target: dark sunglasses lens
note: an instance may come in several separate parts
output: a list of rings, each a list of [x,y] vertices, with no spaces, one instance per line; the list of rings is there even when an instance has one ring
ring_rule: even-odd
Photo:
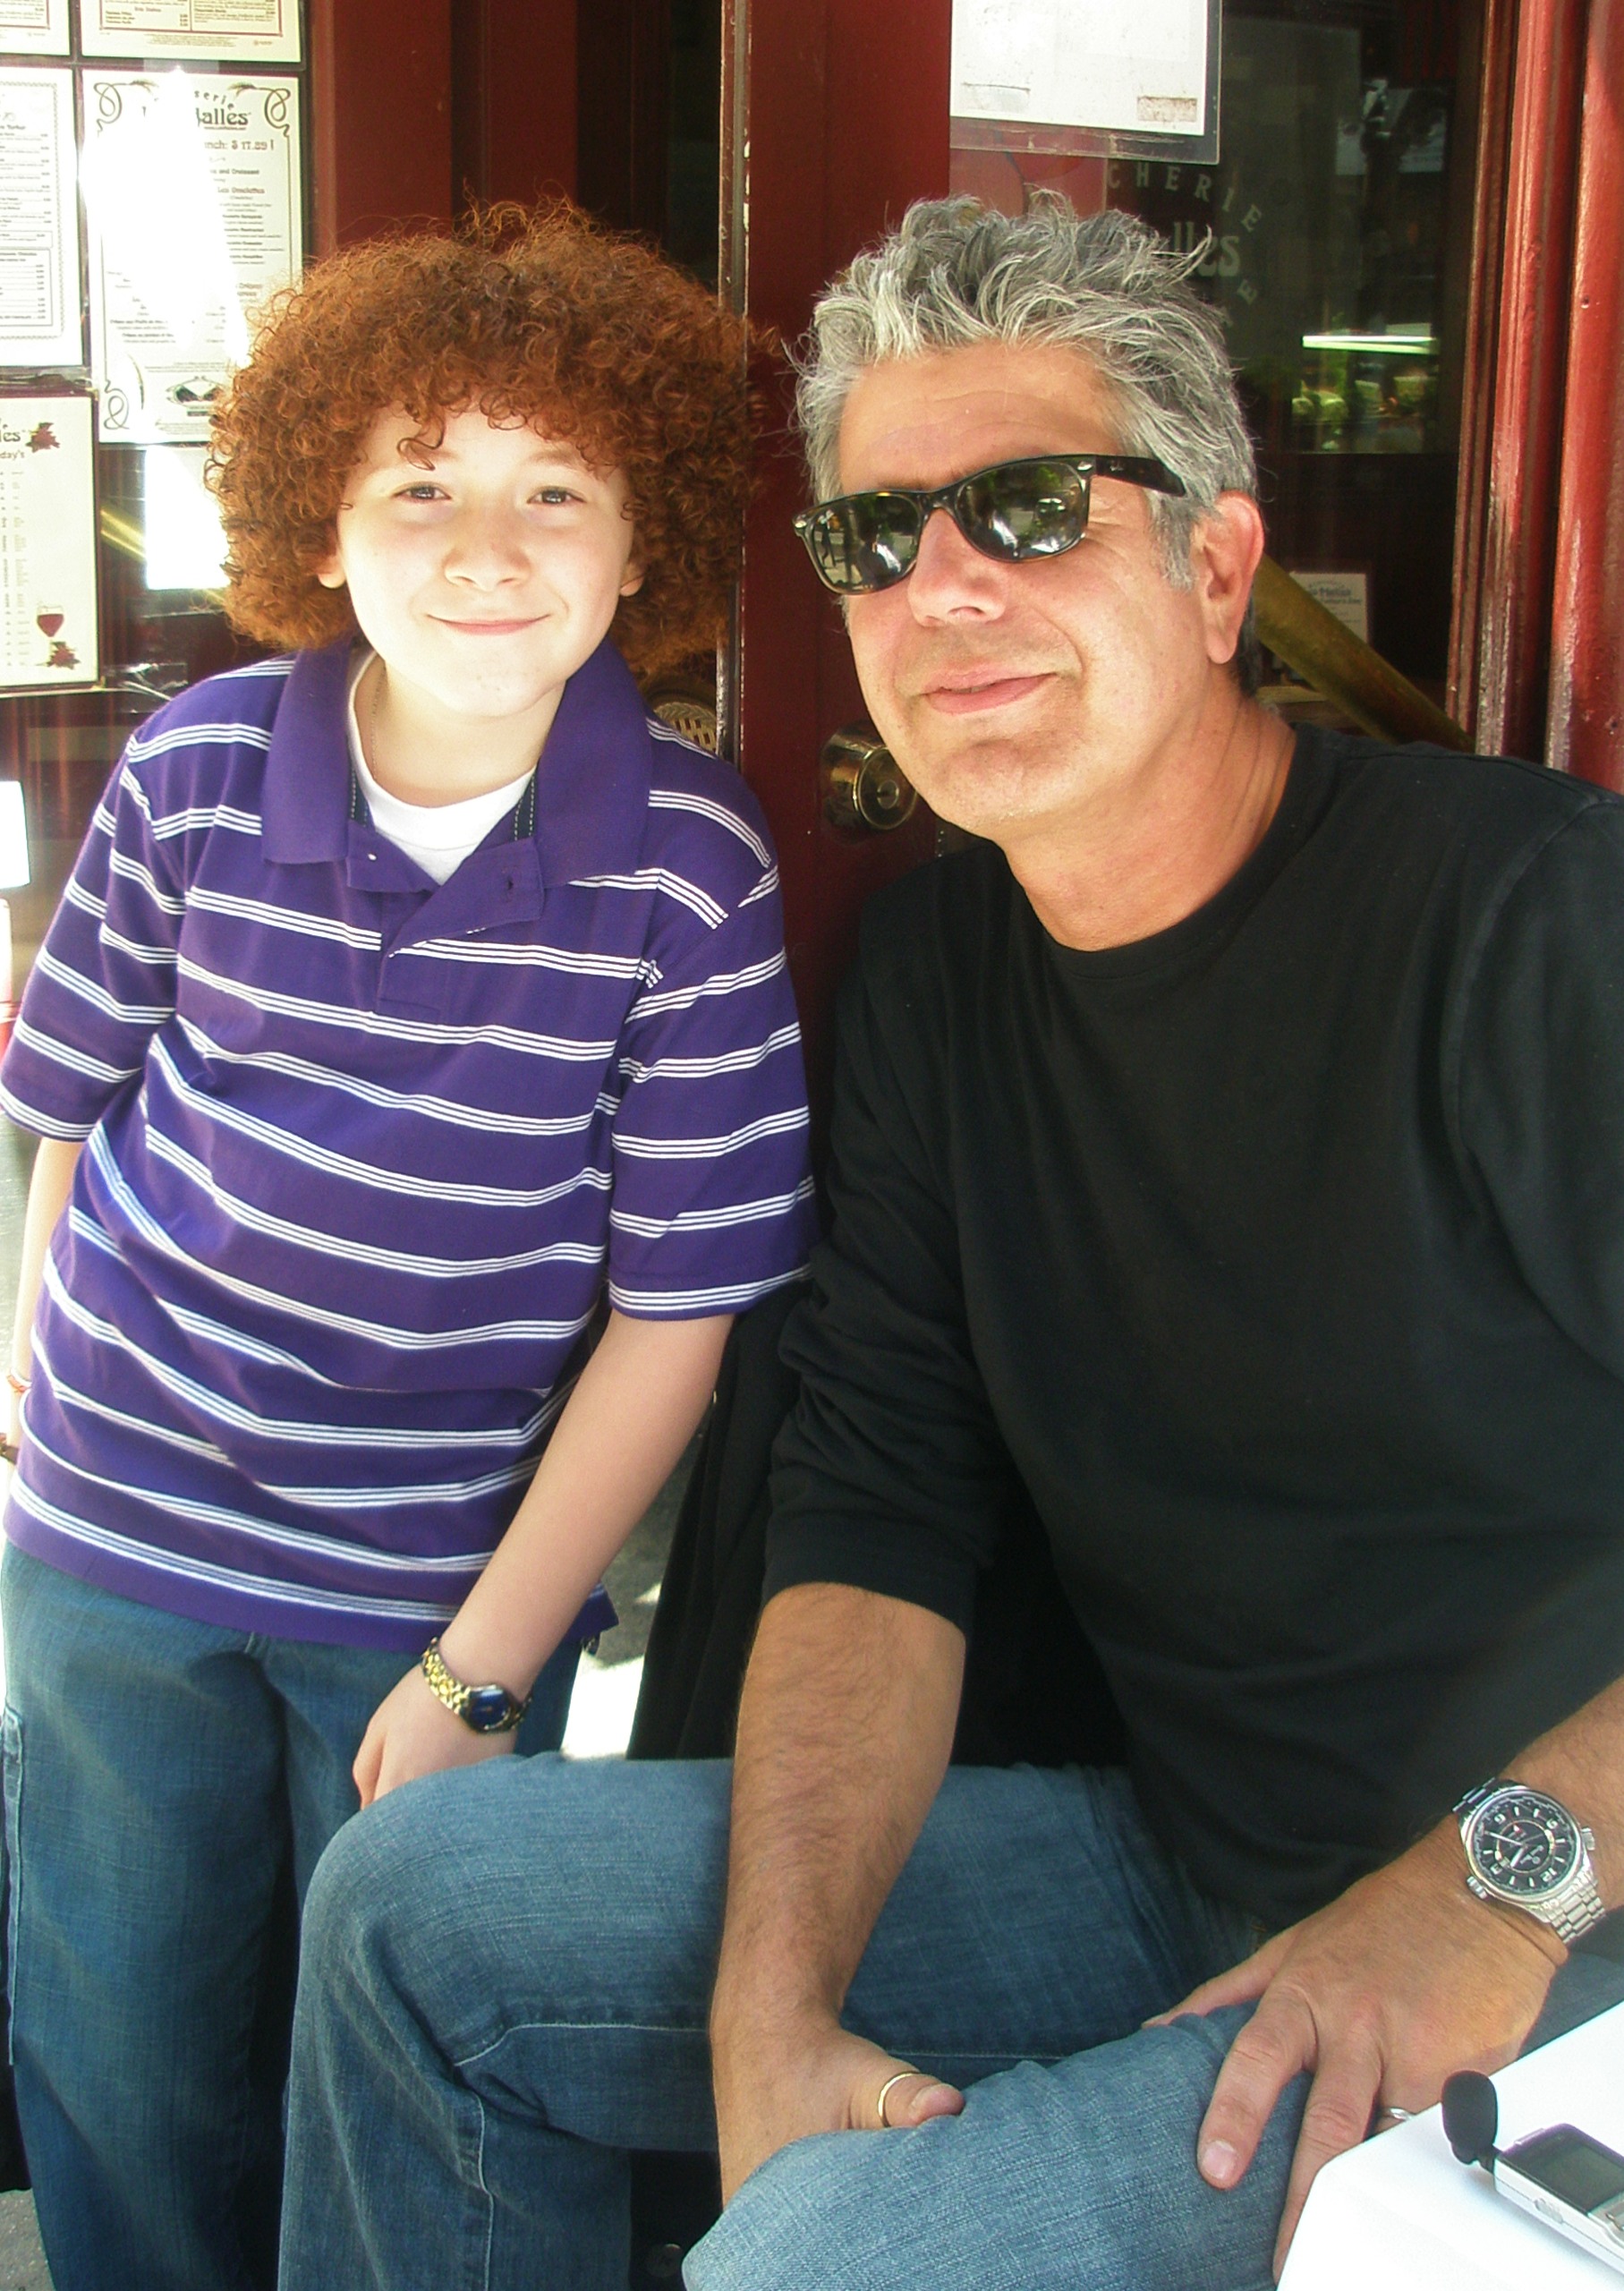
[[[1010,560],[1061,553],[1077,544],[1087,524],[1089,498],[1087,481],[1063,463],[1030,460],[999,465],[970,478],[962,490],[962,516],[968,538],[985,553]]]
[[[859,592],[888,587],[905,577],[917,553],[918,519],[916,506],[900,495],[877,492],[849,497],[825,506],[812,518],[806,532],[817,567],[828,584],[839,591]]]

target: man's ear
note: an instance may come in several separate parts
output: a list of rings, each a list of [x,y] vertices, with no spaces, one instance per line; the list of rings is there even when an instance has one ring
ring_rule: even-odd
[[[1191,545],[1191,563],[1195,590],[1206,635],[1208,658],[1220,666],[1232,660],[1237,649],[1254,576],[1264,548],[1264,531],[1259,506],[1251,495],[1236,490],[1220,493],[1215,509],[1198,524]]]

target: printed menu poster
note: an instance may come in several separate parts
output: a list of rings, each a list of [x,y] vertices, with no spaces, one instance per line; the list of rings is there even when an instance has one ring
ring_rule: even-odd
[[[300,273],[302,250],[297,87],[287,79],[242,79],[191,74],[177,69],[157,74],[102,71],[85,74],[83,180],[89,240],[92,370],[100,395],[99,431],[102,442],[143,444],[207,439],[214,403],[249,347],[249,313]]]
[[[297,62],[300,56],[300,18],[298,0],[81,0],[81,47],[87,55],[150,59],[169,55],[240,62]],[[14,4],[16,0],[0,0],[0,5]]]
[[[0,363],[38,368],[80,362],[82,353],[72,72],[66,70],[24,68],[0,72]]]
[[[66,55],[69,52],[68,0],[0,0],[0,52]]]
[[[954,116],[1127,132],[1202,136],[1207,128],[1209,0],[1135,0],[1130,8],[1118,0],[953,0],[951,46],[951,110]]]
[[[0,690],[94,685],[99,675],[97,622],[96,533],[91,407],[89,396],[0,397]]]

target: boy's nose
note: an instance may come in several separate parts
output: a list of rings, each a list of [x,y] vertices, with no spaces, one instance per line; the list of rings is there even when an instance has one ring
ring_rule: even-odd
[[[497,585],[523,576],[529,566],[513,520],[502,511],[481,511],[471,508],[458,520],[447,548],[445,568],[448,577],[481,586]]]

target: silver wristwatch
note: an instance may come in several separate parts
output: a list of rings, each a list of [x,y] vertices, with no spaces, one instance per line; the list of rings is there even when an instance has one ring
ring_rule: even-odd
[[[1467,1886],[1480,1899],[1524,1911],[1571,1945],[1600,1923],[1607,1912],[1596,1886],[1591,1858],[1595,1838],[1557,1799],[1537,1789],[1500,1777],[1467,1793],[1453,1810],[1458,1818],[1467,1864]]]

